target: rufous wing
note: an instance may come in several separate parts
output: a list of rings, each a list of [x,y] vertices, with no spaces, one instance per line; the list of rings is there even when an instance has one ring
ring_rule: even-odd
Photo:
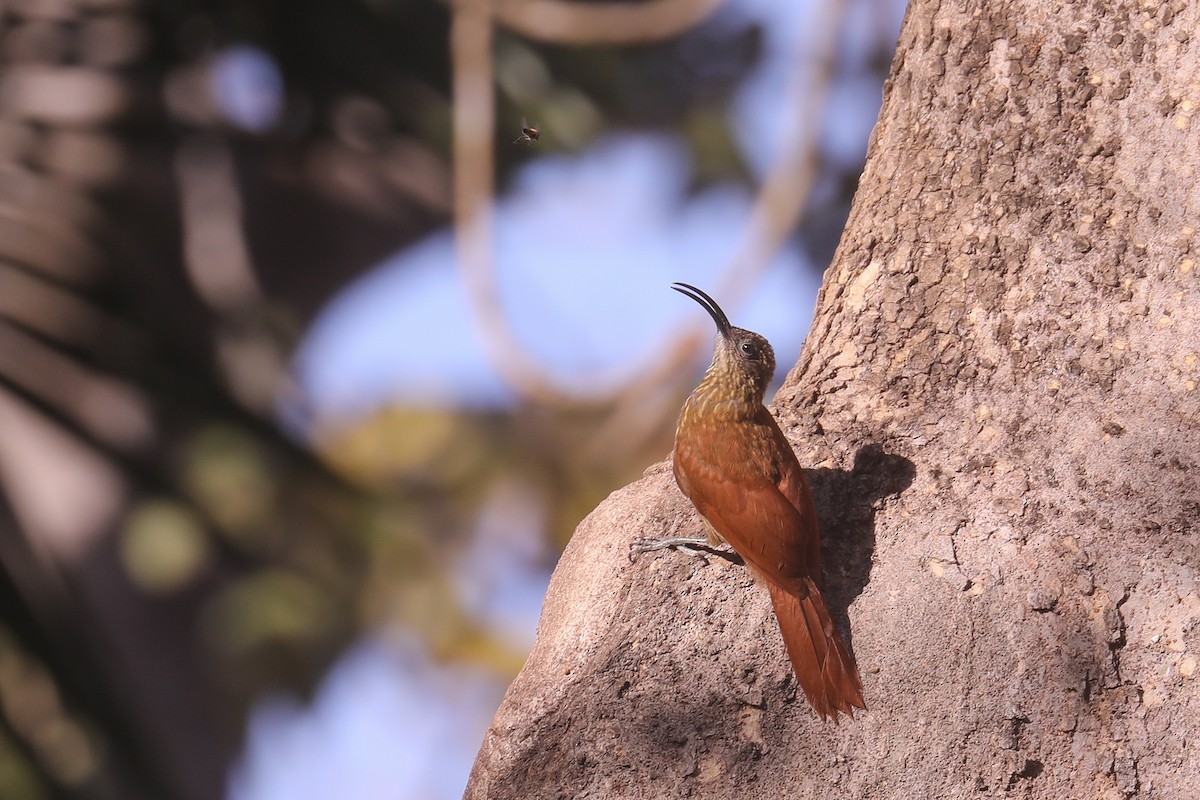
[[[721,466],[702,448],[693,449],[688,442],[676,442],[675,472],[680,486],[706,521],[766,581],[787,650],[801,689],[822,719],[845,713],[852,716],[853,707],[865,708],[860,678],[854,661],[831,620],[817,582],[820,569],[815,513],[803,473],[773,420],[770,424],[787,456],[771,453],[773,463],[781,467],[776,484],[761,469],[732,470]],[[753,463],[745,458],[731,463]]]
[[[816,565],[812,564],[810,541],[817,536],[813,521],[805,519],[777,486],[764,477],[753,475],[731,476],[728,472],[716,469],[677,445],[676,456],[676,473],[685,475],[678,482],[697,510],[752,568],[771,583],[793,592],[800,592],[806,579],[810,578]]]

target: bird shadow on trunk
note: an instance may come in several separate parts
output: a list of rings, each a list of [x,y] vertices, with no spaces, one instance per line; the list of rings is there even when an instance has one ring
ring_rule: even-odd
[[[850,633],[846,609],[862,592],[869,581],[875,545],[875,516],[878,502],[887,497],[900,494],[912,484],[916,474],[915,464],[906,458],[886,452],[880,444],[868,444],[857,450],[851,470],[827,469],[804,470],[814,497],[820,526],[823,590],[830,612],[839,628],[845,635]],[[847,644],[852,647],[852,636],[846,635]]]

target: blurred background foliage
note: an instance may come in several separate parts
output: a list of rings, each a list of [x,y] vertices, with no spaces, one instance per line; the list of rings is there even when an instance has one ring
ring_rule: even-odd
[[[579,520],[605,496],[669,452],[675,410],[696,376],[697,336],[635,382],[636,391],[548,398],[513,373],[510,403],[390,404],[331,419],[308,405],[290,364],[300,339],[334,294],[388,256],[469,215],[463,192],[484,193],[529,160],[580,151],[612,129],[665,132],[687,143],[693,193],[717,183],[758,184],[730,126],[730,95],[762,56],[764,30],[706,2],[657,2],[687,22],[665,37],[643,27],[599,44],[520,28],[524,2],[490,4],[417,0],[11,0],[0,7],[0,650],[0,798],[207,798],[224,796],[252,705],[268,691],[309,692],[346,646],[375,630],[399,630],[421,642],[439,663],[472,663],[506,680],[518,670],[530,641],[490,613],[482,574],[507,567],[499,553],[516,551],[545,576]],[[861,164],[827,160],[817,140],[809,154],[820,204],[786,240],[823,266],[832,252]],[[451,52],[457,15],[484,21],[496,105],[483,128],[455,127],[455,73],[482,68]],[[831,84],[864,79],[879,92],[896,31],[880,22],[854,57],[809,65]],[[826,3],[841,25],[874,26],[878,2]],[[524,520],[536,541],[507,541],[512,519]],[[525,119],[543,131],[537,143],[513,143]],[[487,168],[463,177],[464,157]],[[487,153],[471,155],[482,135]]]

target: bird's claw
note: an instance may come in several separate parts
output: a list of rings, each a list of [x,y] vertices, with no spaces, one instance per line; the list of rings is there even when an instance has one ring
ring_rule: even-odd
[[[687,553],[707,562],[707,554],[717,555],[726,558],[730,558],[728,554],[712,545],[706,537],[668,537],[659,539],[651,538],[643,538],[634,540],[630,546],[629,553],[632,562],[634,555],[664,549],[674,549]]]

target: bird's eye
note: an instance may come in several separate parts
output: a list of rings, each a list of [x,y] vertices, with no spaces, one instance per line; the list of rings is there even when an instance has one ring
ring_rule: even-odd
[[[741,351],[752,359],[757,358],[757,351],[752,342],[746,341],[741,344]]]

